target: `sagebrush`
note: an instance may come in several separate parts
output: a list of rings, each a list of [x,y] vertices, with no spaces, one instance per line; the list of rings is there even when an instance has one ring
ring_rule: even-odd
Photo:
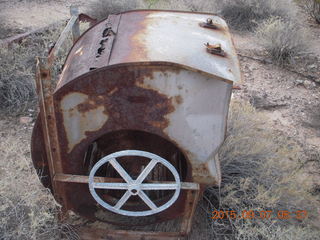
[[[50,49],[58,38],[60,33],[64,27],[64,24],[51,27],[40,33],[35,33],[24,39],[19,43],[14,43],[7,47],[0,48],[0,111],[4,113],[12,115],[24,113],[28,108],[33,108],[36,104],[35,77],[35,73],[36,57],[46,57]],[[56,60],[52,70],[52,77],[54,81],[61,70],[67,51],[61,50],[66,54],[63,54]],[[71,39],[68,42],[64,47],[70,47],[71,43]]]
[[[320,0],[304,0],[302,3],[305,8],[311,17],[319,24],[320,24]]]
[[[222,0],[217,2],[217,9],[220,15],[224,17],[230,26],[234,29],[240,31],[250,31],[256,28],[259,23],[273,16],[279,16],[286,19],[290,19],[296,15],[296,8],[294,3],[290,0]]]
[[[239,214],[245,210],[254,210],[255,212],[271,210],[273,216],[269,219],[228,219],[208,221],[208,228],[211,229],[209,239],[250,239],[254,240],[299,239],[319,239],[320,231],[315,225],[319,219],[316,211],[320,198],[310,193],[313,186],[302,167],[301,156],[301,151],[297,143],[289,139],[284,135],[269,128],[264,115],[255,111],[253,107],[246,102],[233,101],[229,112],[228,133],[226,140],[220,151],[220,157],[222,176],[222,184],[220,188],[207,188],[204,204],[209,214],[207,218],[212,217],[211,211],[215,210],[234,211]],[[307,218],[300,220],[294,218],[283,220],[277,219],[277,212],[284,210],[294,212],[300,210],[306,210],[309,214]]]
[[[282,65],[288,63],[293,63],[295,57],[306,55],[308,52],[308,42],[307,37],[308,33],[295,21],[290,20],[286,20],[279,17],[273,17],[268,19],[259,25],[256,31],[256,35],[259,41],[259,44],[261,44],[276,64]]]
[[[148,8],[155,9],[177,10],[191,11],[202,12],[207,12],[212,13],[215,11],[215,7],[216,5],[215,1],[197,0],[199,1],[189,0],[149,0],[145,1],[148,3]]]
[[[13,45],[11,49],[3,48],[0,49],[1,66],[0,73],[0,100],[1,104],[0,107],[3,112],[5,110],[9,112],[14,111],[24,111],[27,106],[35,99],[35,93],[34,74],[33,65],[35,65],[35,57],[33,51],[34,49],[27,48],[19,45]]]
[[[197,0],[199,1],[187,0],[132,0],[128,1],[124,0],[117,0],[113,1],[109,0],[103,0],[101,1],[95,1],[90,3],[86,9],[86,13],[91,16],[99,20],[107,17],[111,14],[116,14],[124,11],[138,9],[155,9],[178,10],[192,11],[209,12],[214,12],[215,8],[215,2],[213,1]]]
[[[141,8],[145,8],[146,6],[143,0],[129,0],[131,1],[123,0],[116,0],[112,1],[108,0],[98,0],[91,2],[88,6],[85,11],[88,15],[99,20],[103,19],[107,17],[111,14],[117,14],[124,11],[136,9]]]

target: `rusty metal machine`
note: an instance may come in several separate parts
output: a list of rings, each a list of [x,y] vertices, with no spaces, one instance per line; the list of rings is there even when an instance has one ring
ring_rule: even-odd
[[[120,225],[141,225],[181,218],[181,228],[176,232],[130,232],[121,230],[113,231],[102,229],[86,233],[88,238],[97,239],[108,239],[107,236],[124,236],[136,239],[180,238],[188,234],[197,202],[206,186],[220,184],[220,170],[217,152],[225,137],[227,114],[233,83],[241,78],[237,57],[229,31],[225,21],[214,15],[203,13],[149,10],[135,10],[113,15],[95,24],[79,37],[79,16],[76,11],[67,26],[72,31],[75,41],[69,53],[59,80],[55,87],[51,78],[50,66],[62,40],[59,39],[47,59],[38,59],[37,70],[37,90],[39,95],[40,113],[34,127],[32,139],[32,158],[43,184],[50,189],[65,211],[70,210],[85,218]],[[60,35],[65,36],[67,30]]]

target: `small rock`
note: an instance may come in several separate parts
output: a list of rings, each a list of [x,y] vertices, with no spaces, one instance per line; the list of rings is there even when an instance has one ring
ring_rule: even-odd
[[[284,97],[286,98],[284,99],[288,100],[292,99],[292,96],[290,95],[288,95]]]
[[[317,67],[316,64],[313,64],[306,67],[309,69],[315,69]]]
[[[308,89],[313,89],[317,86],[316,85],[314,82],[307,80],[303,82],[303,85]]]
[[[250,66],[248,67],[249,69],[250,70],[252,71],[257,70],[257,68],[253,66]]]
[[[31,123],[33,119],[30,117],[20,117],[20,123],[23,124]]]
[[[300,85],[304,83],[304,80],[298,79],[295,80],[296,85]]]

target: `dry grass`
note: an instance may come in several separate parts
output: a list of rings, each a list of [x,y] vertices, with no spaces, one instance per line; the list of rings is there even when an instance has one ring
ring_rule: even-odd
[[[208,188],[206,192],[205,205],[209,214],[208,218],[212,216],[209,211],[216,210],[233,211],[240,213],[244,210],[253,210],[257,211],[272,210],[274,215],[268,220],[256,219],[212,220],[208,226],[211,230],[211,238],[219,239],[319,239],[320,230],[313,226],[320,220],[318,215],[319,197],[312,194],[313,185],[302,167],[300,149],[295,142],[268,128],[263,114],[258,113],[248,104],[241,102],[233,102],[231,106],[227,139],[220,152],[220,157],[223,177],[221,188]],[[299,210],[307,210],[309,215],[307,219],[301,220],[293,218],[286,220],[277,220],[277,210],[287,210],[291,212]]]
[[[155,9],[177,10],[193,11],[200,12],[212,12],[212,14],[215,10],[215,5],[216,7],[215,1],[197,0],[199,1],[189,0],[149,0],[145,2],[147,2],[148,8]]]
[[[124,11],[136,9],[155,9],[178,10],[210,12],[214,12],[215,7],[215,3],[213,1],[197,0],[199,1],[187,0],[132,0],[128,1],[124,0],[117,0],[113,1],[109,0],[105,0],[101,1],[95,1],[90,4],[89,5],[86,10],[86,13],[91,16],[100,20],[107,17],[110,14],[116,14]]]
[[[272,17],[259,25],[256,32],[259,42],[265,49],[274,62],[280,65],[283,65],[287,63],[293,63],[295,57],[306,55],[308,48],[307,32],[295,21],[287,20],[277,17]]]
[[[228,135],[225,143],[221,149],[220,156],[223,178],[221,188],[208,188],[204,198],[198,209],[192,233],[188,239],[268,239],[319,239],[320,233],[314,226],[319,221],[318,216],[319,196],[314,194],[315,188],[309,180],[304,170],[301,152],[296,143],[285,136],[268,128],[264,115],[257,113],[249,104],[234,101],[231,106],[229,118]],[[1,221],[0,232],[0,239],[61,239],[62,237],[72,239],[77,237],[69,226],[61,224],[56,220],[59,208],[48,190],[42,187],[32,166],[29,149],[29,131],[19,127],[10,131],[9,121],[0,121],[1,130],[0,153],[0,216]],[[5,110],[10,111],[27,108],[35,99],[33,82],[34,74],[34,56],[43,54],[58,36],[60,30],[34,36],[21,44],[13,46],[12,51],[0,50],[1,59],[0,80],[0,100]],[[275,214],[270,220],[262,220],[258,219],[248,220],[237,219],[233,220],[211,220],[211,211],[216,209],[221,210],[233,210],[239,213],[244,210],[271,210],[275,212],[279,210],[307,210],[309,214],[308,218],[302,221],[294,219],[286,220],[277,220]],[[206,11],[214,5],[205,1],[200,1],[196,4],[188,0],[174,1],[153,1],[149,7],[154,8]],[[292,32],[286,32],[287,26],[280,23],[270,33],[269,41],[273,46],[280,46],[286,43],[291,44],[291,40],[298,41]],[[109,14],[125,10],[122,1],[122,6],[113,8],[110,12],[97,8],[103,16],[96,11],[94,16],[100,18]],[[261,20],[265,17],[252,18],[251,11],[242,24],[255,24],[256,19]],[[265,21],[259,28],[260,34],[268,32],[262,28],[269,26]],[[63,57],[58,61],[55,72],[59,72]],[[233,21],[240,23],[241,15]],[[259,2],[264,6],[271,7],[266,3]],[[296,56],[289,51],[289,57]],[[288,34],[291,39],[287,39],[284,33]],[[264,12],[262,16],[271,16]],[[230,7],[234,7],[235,0]],[[271,15],[280,15],[273,12]],[[253,16],[257,13],[253,10]],[[275,39],[279,39],[279,44]]]
[[[29,135],[29,131],[17,126],[16,128],[10,120],[0,121],[2,135],[0,143],[0,176],[0,239],[6,240],[13,239],[26,240],[71,239],[75,239],[75,236],[69,226],[58,223],[57,216],[59,208],[49,190],[44,188],[41,184],[31,162],[30,156]],[[11,128],[15,127],[13,130],[8,130],[4,128]]]
[[[14,28],[7,23],[5,18],[2,16],[0,16],[1,25],[0,26],[0,39],[3,39],[8,38],[17,34],[19,34],[23,32],[21,29],[15,28]]]
[[[34,34],[24,40],[19,44],[13,44],[8,48],[2,47],[0,51],[0,103],[1,101],[0,110],[1,112],[12,115],[24,113],[29,108],[34,107],[36,101],[35,84],[34,77],[35,79],[35,70],[36,58],[37,56],[42,57],[47,56],[48,51],[57,39],[65,24],[63,24],[49,29],[41,33]],[[53,68],[53,78],[56,79],[62,67],[66,54],[65,54],[58,58]],[[69,48],[72,41],[69,41]],[[65,51],[61,51],[66,53],[68,52]]]
[[[35,98],[34,72],[32,68],[34,64],[34,54],[32,49],[17,45],[14,45],[11,49],[1,48],[0,51],[1,64],[0,75],[0,97],[1,107],[0,105],[2,111],[6,110],[7,112],[18,111],[16,112],[24,111]]]
[[[290,0],[263,0],[265,1],[257,0],[222,0],[217,2],[217,9],[220,15],[224,17],[230,26],[234,29],[240,31],[251,31],[257,27],[258,23],[269,18],[273,16],[279,16],[286,19],[294,17],[296,13],[296,8],[294,3]]]
[[[103,19],[107,17],[111,14],[116,14],[124,11],[136,9],[141,8],[146,8],[146,6],[143,1],[144,0],[129,0],[131,1],[123,0],[96,0],[88,5],[87,10],[86,8],[85,13],[92,17],[97,19],[99,20]]]
[[[317,223],[317,214],[319,203],[319,197],[311,192],[313,186],[308,180],[308,176],[304,175],[304,171],[299,148],[295,143],[284,136],[267,128],[265,116],[256,112],[249,104],[233,101],[230,110],[227,140],[220,150],[220,156],[223,178],[221,188],[208,188],[203,201],[201,202],[196,214],[195,224],[189,239],[281,239],[318,239],[320,232],[313,225]],[[0,143],[0,157],[6,161],[0,161],[0,199],[1,203],[0,212],[1,219],[0,234],[0,239],[60,239],[61,235],[70,239],[76,239],[77,237],[69,226],[60,224],[56,217],[60,207],[55,203],[49,191],[42,187],[32,166],[29,149],[29,131],[10,123],[14,129],[10,130],[7,126],[11,121],[0,121],[2,136]],[[239,213],[244,210],[271,210],[275,212],[279,210],[307,210],[309,214],[308,218],[303,221],[293,219],[287,220],[277,220],[275,215],[269,220],[254,219],[250,220],[211,220],[211,211],[216,210],[233,210]]]
[[[304,0],[303,2],[302,0],[302,5],[307,11],[312,18],[319,24],[320,24],[320,0]]]

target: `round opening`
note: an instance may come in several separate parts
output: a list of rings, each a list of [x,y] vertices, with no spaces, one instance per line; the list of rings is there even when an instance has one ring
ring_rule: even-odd
[[[129,130],[124,130],[107,134],[101,137],[89,146],[83,164],[88,174],[98,160],[112,153],[124,150],[141,150],[153,153],[167,160],[174,166],[178,173],[181,181],[187,181],[188,175],[188,165],[186,159],[180,150],[171,142],[157,135],[141,131]],[[123,157],[118,157],[117,160],[124,170],[129,174],[132,179],[136,179],[151,160],[145,157],[129,156]],[[157,164],[142,183],[150,183],[164,181],[174,181],[173,175],[166,167],[161,164]],[[103,189],[96,192],[103,200],[111,205],[116,204],[123,195],[125,191],[121,190]],[[130,191],[132,194],[123,208],[129,210],[135,209],[144,210],[148,209],[138,195],[140,190],[134,187]],[[164,203],[173,196],[174,190],[168,190],[148,191],[144,191],[150,199],[158,205]],[[124,182],[122,178],[112,165],[108,163],[96,172],[96,176],[109,178],[113,181],[117,181]]]

